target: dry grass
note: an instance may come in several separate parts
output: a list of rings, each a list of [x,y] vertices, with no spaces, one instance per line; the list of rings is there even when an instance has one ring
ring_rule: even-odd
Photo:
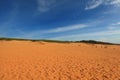
[[[98,44],[93,45],[80,43],[72,43],[68,44],[60,43],[55,43],[39,42],[19,41],[0,41],[0,80],[120,80],[120,46],[110,45],[96,45]]]

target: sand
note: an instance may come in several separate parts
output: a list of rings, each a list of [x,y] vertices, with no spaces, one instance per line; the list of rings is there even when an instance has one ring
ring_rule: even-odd
[[[20,41],[0,41],[0,80],[120,80],[120,46],[114,45],[105,45],[95,44],[75,43],[54,43],[40,42]]]

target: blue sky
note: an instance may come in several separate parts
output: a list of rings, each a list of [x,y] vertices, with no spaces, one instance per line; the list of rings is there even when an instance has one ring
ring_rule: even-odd
[[[105,41],[109,42],[120,43],[120,0],[0,0],[0,37],[10,37],[19,38],[38,39],[46,39],[65,40],[94,40]]]

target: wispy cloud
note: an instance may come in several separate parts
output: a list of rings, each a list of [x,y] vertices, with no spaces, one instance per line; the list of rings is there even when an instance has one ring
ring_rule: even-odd
[[[99,21],[96,20],[95,22],[91,22],[83,23],[84,24],[80,23],[82,24],[77,24],[65,26],[60,26],[56,28],[41,30],[35,30],[31,32],[26,32],[25,34],[21,35],[20,36],[20,37],[31,38],[41,38],[46,36],[47,35],[55,34],[56,35],[62,34],[68,32],[68,33],[78,31],[79,29],[79,32],[82,28],[83,29],[96,26],[102,23],[99,19]],[[70,33],[70,35],[71,35],[71,34]],[[60,37],[60,36],[59,35],[59,37]],[[62,37],[62,36],[61,35],[61,37]]]
[[[77,33],[79,34],[70,35],[62,36],[51,38],[52,39],[65,40],[80,40],[86,38],[87,38],[91,39],[93,36],[94,38],[97,37],[103,36],[101,37],[105,36],[118,35],[120,35],[120,30],[106,30],[104,31],[97,32],[85,33],[81,34]]]
[[[60,27],[53,29],[42,31],[42,33],[55,33],[68,31],[75,30],[87,27],[87,25],[83,24],[77,24],[79,25],[74,25],[70,26]]]
[[[118,7],[120,7],[120,0],[93,0],[90,2],[88,2],[85,8],[85,10],[89,10],[94,9],[100,6],[101,5],[110,5]]]
[[[70,31],[75,30],[81,29],[89,26],[85,25],[87,24],[79,24],[75,25],[68,26],[62,27],[60,27],[52,29],[44,30],[39,30],[28,33],[22,36],[26,37],[30,37],[31,38],[37,35],[42,35],[52,33],[58,33]]]
[[[118,23],[114,23],[111,25],[120,25],[120,22],[116,22]]]
[[[50,11],[50,10],[55,8],[67,2],[68,1],[70,0],[59,0],[61,1],[57,0],[37,0],[38,5],[37,10],[40,12],[38,13],[42,13]],[[59,1],[59,2],[58,3],[58,1]]]
[[[120,6],[120,0],[106,0],[106,4],[109,5]]]
[[[55,6],[56,0],[38,0],[38,11],[42,12],[46,12],[47,11],[53,7]]]
[[[93,0],[87,4],[85,8],[85,10],[95,9],[96,8],[100,6],[101,5],[103,1],[101,0]]]
[[[120,22],[115,22],[117,23],[113,23],[107,28],[111,30],[116,29],[120,29]]]

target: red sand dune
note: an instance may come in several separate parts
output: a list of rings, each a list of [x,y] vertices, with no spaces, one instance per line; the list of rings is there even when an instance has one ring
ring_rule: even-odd
[[[114,45],[100,45],[94,44],[96,45],[91,44],[77,43],[54,43],[40,42],[20,41],[0,41],[0,80],[120,80],[120,46]]]

